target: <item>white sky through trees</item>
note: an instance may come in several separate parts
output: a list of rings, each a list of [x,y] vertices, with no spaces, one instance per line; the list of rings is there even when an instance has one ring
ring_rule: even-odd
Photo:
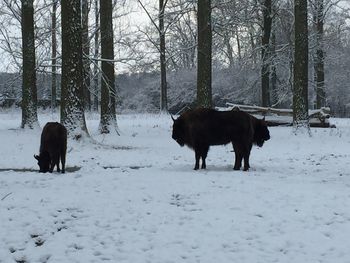
[[[0,7],[0,72],[10,72],[8,73],[18,72],[19,64],[21,61],[21,33],[20,22],[14,17],[9,15],[11,12],[1,0]],[[123,33],[127,29],[132,31],[144,26],[150,22],[146,14],[136,0],[128,0],[123,6],[115,8],[121,11],[117,12],[114,12],[114,27],[115,37]],[[36,29],[49,26],[51,23],[49,12],[51,9],[50,7],[46,8],[45,16],[39,16],[37,10],[42,8],[43,4],[48,0],[39,0],[35,1],[34,0],[35,8]],[[91,10],[89,16],[90,23],[91,27],[95,23],[94,18],[94,10]],[[13,62],[13,56],[9,54],[11,49],[18,63]],[[119,66],[117,62],[116,68],[126,68],[121,63]],[[116,56],[120,55],[121,50],[115,49]],[[41,46],[37,47],[37,53],[41,53]],[[145,1],[148,7],[151,1]],[[58,16],[60,20],[60,6],[58,12]],[[154,9],[150,8],[150,12],[154,14]],[[90,44],[93,46],[93,37]],[[58,35],[59,44],[60,42],[60,35]],[[49,37],[45,41],[51,41]],[[6,40],[10,40],[10,46]],[[51,55],[50,50],[46,54]],[[117,6],[121,1],[117,1]],[[5,12],[8,15],[4,15]]]

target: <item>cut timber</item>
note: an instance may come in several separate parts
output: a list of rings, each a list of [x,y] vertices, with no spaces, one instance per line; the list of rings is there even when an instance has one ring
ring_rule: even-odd
[[[218,110],[240,110],[256,116],[257,117],[261,116],[265,117],[268,126],[293,126],[293,111],[290,109],[284,109],[270,108],[255,106],[243,105],[228,103],[226,103],[227,107],[225,108],[218,108]],[[321,109],[313,110],[309,110],[309,117],[310,127],[329,128],[335,128],[335,125],[330,125],[329,121],[330,115],[330,107],[322,107]]]

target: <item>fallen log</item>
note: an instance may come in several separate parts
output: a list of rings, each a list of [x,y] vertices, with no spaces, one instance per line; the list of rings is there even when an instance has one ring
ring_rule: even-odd
[[[293,109],[281,109],[266,107],[243,105],[228,103],[225,104],[229,107],[223,108],[218,108],[218,110],[241,110],[250,114],[264,117],[266,121],[268,126],[293,126]],[[330,113],[330,107],[322,107],[321,109],[309,110],[309,119],[310,127],[329,128],[333,128],[336,126],[329,123]]]

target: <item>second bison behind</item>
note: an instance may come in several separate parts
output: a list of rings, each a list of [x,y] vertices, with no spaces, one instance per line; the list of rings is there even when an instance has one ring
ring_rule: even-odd
[[[250,166],[249,161],[250,152],[253,144],[257,144],[260,148],[270,137],[265,120],[260,120],[249,114],[239,110],[225,111],[219,111],[211,109],[199,108],[200,109],[191,110],[184,113],[177,119],[174,118],[172,138],[181,146],[187,145],[195,151],[195,170],[199,169],[199,160],[202,159],[202,169],[206,169],[206,160],[207,154],[211,145],[220,145],[232,143],[235,153],[235,160],[234,169],[238,171],[241,167],[242,159],[244,159],[244,171],[248,170]]]

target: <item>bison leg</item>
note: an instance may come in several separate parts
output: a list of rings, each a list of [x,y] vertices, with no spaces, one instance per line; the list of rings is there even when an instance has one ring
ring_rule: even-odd
[[[56,153],[53,157],[52,160],[52,171],[53,171],[55,166],[57,166],[57,172],[60,172],[59,163],[59,154]]]
[[[55,163],[53,159],[51,159],[50,163],[49,172],[52,173],[54,169]]]
[[[246,171],[248,171],[250,167],[249,162],[249,157],[250,153],[248,152],[247,151],[244,155],[244,166],[243,170]]]
[[[248,146],[246,150],[245,148],[244,157],[244,171],[245,171],[249,170],[250,166],[249,161],[250,152],[252,147],[252,144],[248,144]]]
[[[232,142],[232,144],[234,149],[235,155],[235,159],[234,170],[240,170],[242,161],[242,153],[241,146],[236,143]]]
[[[61,158],[62,170],[62,171],[60,172],[65,173],[65,166],[66,156],[66,152],[65,150],[61,150],[60,157]]]
[[[195,165],[194,170],[198,170],[199,168],[199,161],[201,156],[200,152],[198,148],[195,148]]]
[[[57,172],[60,172],[59,161],[60,159],[58,154],[54,157],[54,161],[53,170],[55,165],[57,166]]]
[[[202,158],[202,164],[201,169],[206,169],[206,160],[207,154],[209,150],[209,146],[204,146],[206,147],[203,147],[201,156]]]

